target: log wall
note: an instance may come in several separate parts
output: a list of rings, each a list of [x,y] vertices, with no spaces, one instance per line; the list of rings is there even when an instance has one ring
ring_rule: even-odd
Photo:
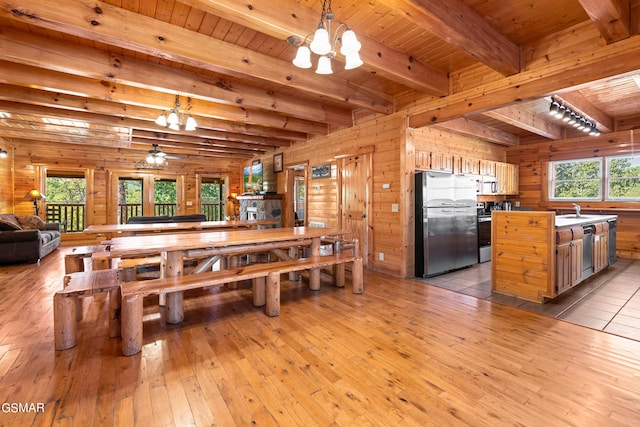
[[[68,144],[45,143],[35,141],[13,140],[15,172],[12,180],[4,179],[0,186],[4,201],[4,194],[9,194],[14,189],[7,204],[0,212],[14,212],[19,215],[32,214],[32,203],[22,197],[33,187],[43,188],[43,184],[40,180],[46,169],[63,170],[79,170],[85,172],[87,179],[87,225],[110,223],[106,206],[117,205],[115,189],[110,188],[111,177],[115,174],[136,175],[140,176],[154,174],[152,170],[136,169],[135,164],[146,157],[146,152],[124,151],[116,148],[84,146]],[[198,175],[228,177],[229,187],[228,191],[240,191],[242,176],[242,159],[222,158],[217,160],[187,157],[182,160],[170,160],[160,174],[178,178],[179,183],[183,177],[184,191],[178,207],[178,212],[186,214],[197,213]],[[63,237],[65,241],[86,240],[88,236],[67,234]],[[4,178],[6,175],[4,162],[0,174]]]
[[[0,213],[13,213],[13,175],[14,163],[13,146],[6,140],[0,137],[0,148],[1,148],[7,151],[7,158],[3,159],[0,159],[0,182],[2,183],[0,186]]]

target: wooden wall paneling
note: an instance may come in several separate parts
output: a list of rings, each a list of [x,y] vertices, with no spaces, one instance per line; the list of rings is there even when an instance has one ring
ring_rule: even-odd
[[[328,163],[332,164],[332,178],[309,179],[308,198],[308,222],[321,222],[330,226],[339,224],[338,203],[340,185],[338,179],[336,159],[341,157],[358,154],[359,151],[373,145],[376,151],[372,153],[372,193],[369,198],[373,203],[373,212],[378,209],[390,212],[391,204],[381,207],[376,206],[376,200],[386,200],[388,190],[382,188],[382,183],[389,183],[393,192],[400,194],[401,163],[400,158],[400,142],[405,120],[402,115],[373,116],[347,129],[343,129],[326,136],[320,136],[305,142],[299,142],[283,150],[285,166],[309,162],[309,167]],[[396,226],[407,213],[403,202],[406,195],[400,195],[399,210],[397,215],[372,216],[370,223],[371,233],[370,252],[374,254],[391,250],[390,257],[381,262],[374,255],[371,268],[402,277],[406,268],[406,259],[393,253],[406,244],[405,232],[396,232]],[[283,193],[284,185],[284,177],[278,180],[278,192]],[[381,251],[378,245],[384,241],[385,246]],[[269,152],[265,157],[274,154]]]
[[[32,203],[22,197],[35,185],[40,168],[67,169],[80,169],[91,171],[87,175],[88,179],[87,220],[87,225],[115,223],[115,218],[109,211],[109,207],[117,203],[115,192],[111,191],[113,181],[119,174],[149,176],[150,171],[136,169],[135,163],[145,158],[146,152],[126,151],[111,147],[96,147],[22,140],[12,140],[15,150],[15,164],[20,165],[15,172],[14,186],[13,208],[17,214],[32,214]],[[242,159],[226,158],[189,158],[181,160],[171,160],[160,173],[177,179],[183,184],[179,186],[185,190],[179,190],[179,205],[182,213],[195,213],[199,210],[196,191],[197,186],[196,175],[205,173],[228,177],[230,188],[241,188],[242,172]],[[63,236],[65,242],[76,239],[70,232]],[[191,206],[186,206],[186,201],[193,201]]]

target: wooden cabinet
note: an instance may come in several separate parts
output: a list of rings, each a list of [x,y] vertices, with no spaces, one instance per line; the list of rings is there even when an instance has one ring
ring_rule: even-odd
[[[495,162],[495,170],[498,186],[497,194],[504,195],[517,195],[519,191],[519,169],[517,165],[507,163]]]
[[[423,169],[425,170],[430,168],[430,152],[428,152],[416,150],[415,155],[415,164],[416,162],[415,168],[418,169]]]
[[[416,150],[415,157],[416,169],[427,170],[431,170],[445,172],[454,172],[454,158],[452,155]]]
[[[595,224],[595,232],[593,236],[593,269],[595,273],[603,269],[608,266],[608,236],[609,226],[608,222],[604,222]]]
[[[479,159],[463,158],[456,158],[456,163],[458,164],[457,168],[461,174],[474,175],[478,175],[480,170],[479,165]]]
[[[555,296],[560,294],[581,282],[582,278],[583,254],[583,230],[581,226],[569,228],[556,229],[556,271]]]
[[[453,172],[453,168],[454,164],[453,160],[453,156],[441,153],[437,153],[431,152],[431,160],[430,169],[436,171],[449,172]]]
[[[492,176],[492,177],[496,176],[496,162],[492,161],[484,160],[479,160],[479,174],[483,176]]]

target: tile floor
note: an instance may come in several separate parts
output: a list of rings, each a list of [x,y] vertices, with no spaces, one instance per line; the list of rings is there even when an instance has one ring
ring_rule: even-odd
[[[512,306],[550,316],[640,341],[640,260],[619,259],[617,263],[589,278],[579,285],[556,298],[544,304],[529,302],[491,292],[491,262],[477,264],[469,268],[431,278],[421,279],[425,283],[480,298]]]

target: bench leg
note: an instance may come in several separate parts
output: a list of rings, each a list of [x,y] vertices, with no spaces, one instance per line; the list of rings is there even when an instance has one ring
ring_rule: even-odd
[[[166,295],[166,322],[168,323],[175,324],[181,322],[184,318],[184,306],[183,308],[184,292],[172,292],[167,294]]]
[[[309,269],[309,289],[314,291],[320,289],[320,268],[313,268]]]
[[[335,286],[341,288],[345,286],[345,263],[341,263],[334,266],[334,274]]]
[[[353,293],[358,294],[363,294],[363,261],[360,257],[353,262],[352,271],[352,279]]]
[[[140,352],[142,347],[143,313],[143,297],[138,295],[123,298],[122,303],[122,351],[124,356],[130,356]]]
[[[253,279],[253,306],[260,307],[265,305],[265,301],[266,297],[265,292],[265,277],[260,277]]]
[[[108,295],[109,303],[109,337],[114,338],[120,336],[121,332],[120,316],[121,306],[121,292],[119,286],[117,289],[109,291]]]
[[[59,293],[54,294],[54,338],[56,350],[62,350],[74,347],[76,344],[76,303],[77,297],[66,297]]]
[[[265,311],[266,315],[272,317],[280,315],[280,273],[276,272],[271,272],[273,273],[269,273],[266,279],[266,304]]]

